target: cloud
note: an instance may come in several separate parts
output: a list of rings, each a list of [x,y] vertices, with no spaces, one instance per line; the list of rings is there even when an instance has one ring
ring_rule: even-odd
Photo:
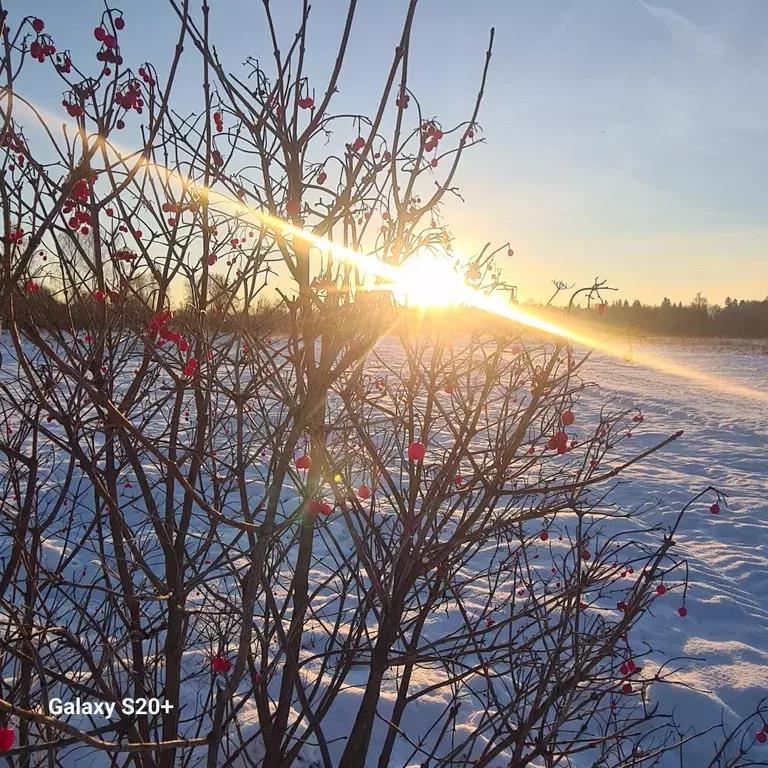
[[[714,58],[723,55],[724,47],[722,40],[694,23],[688,18],[676,11],[664,6],[655,6],[643,0],[638,0],[639,4],[653,17],[662,23],[669,35],[681,46],[695,50],[701,55]]]

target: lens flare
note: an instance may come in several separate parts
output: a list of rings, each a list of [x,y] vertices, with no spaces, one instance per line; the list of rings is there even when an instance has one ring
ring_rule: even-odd
[[[209,206],[227,208],[237,215],[249,218],[252,223],[268,227],[281,236],[300,239],[334,257],[386,282],[398,300],[424,307],[462,305],[473,307],[581,346],[599,350],[611,356],[698,383],[718,392],[768,402],[768,392],[748,388],[685,366],[646,355],[598,337],[593,333],[554,323],[510,303],[500,295],[489,295],[466,284],[447,261],[423,251],[415,256],[413,264],[400,267],[383,263],[375,256],[354,251],[252,207],[240,200],[200,186],[194,180],[166,167],[148,160],[144,164],[147,171],[165,175],[167,180],[175,180],[187,188],[207,194]],[[61,123],[61,118],[35,106],[35,118],[50,117],[53,124]],[[126,157],[137,157],[138,153],[123,150],[113,143],[104,142],[105,147]]]
[[[421,249],[400,268],[395,280],[388,286],[396,300],[403,305],[426,308],[455,306],[458,302],[458,297],[464,284],[463,278],[445,259],[426,249]]]

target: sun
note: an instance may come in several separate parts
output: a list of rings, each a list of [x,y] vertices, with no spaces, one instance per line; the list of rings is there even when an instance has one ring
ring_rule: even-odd
[[[457,273],[446,256],[440,256],[427,249],[422,249],[404,264],[399,270],[397,276],[389,287],[398,303],[413,307],[444,307],[456,305],[466,300],[464,297],[467,287],[461,274]]]

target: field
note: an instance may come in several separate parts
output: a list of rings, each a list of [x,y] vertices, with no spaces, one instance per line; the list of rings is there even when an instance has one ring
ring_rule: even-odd
[[[626,477],[632,481],[617,491],[628,504],[656,498],[659,504],[658,514],[670,516],[690,497],[711,484],[728,495],[728,506],[716,516],[703,504],[684,519],[676,539],[690,566],[689,614],[682,620],[674,613],[680,602],[674,595],[643,624],[648,642],[660,651],[656,658],[691,657],[680,665],[679,680],[687,688],[665,689],[660,703],[666,708],[676,707],[676,719],[691,729],[718,721],[722,708],[728,723],[749,715],[768,690],[768,510],[765,448],[768,436],[764,404],[645,368],[596,356],[590,372],[604,395],[612,393],[626,402],[642,406],[647,428],[637,441],[652,442],[681,428],[685,434],[667,449],[631,469]],[[760,346],[681,342],[655,345],[644,351],[737,384],[768,392],[768,356]],[[705,737],[697,748],[689,750],[687,765],[698,765],[713,752]]]

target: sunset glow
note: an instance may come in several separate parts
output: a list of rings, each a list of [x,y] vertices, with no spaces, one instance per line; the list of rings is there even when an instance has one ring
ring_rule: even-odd
[[[768,403],[768,393],[727,382],[722,379],[691,368],[644,354],[606,337],[599,338],[592,332],[554,323],[509,301],[507,297],[497,294],[488,294],[469,285],[456,273],[448,262],[425,251],[415,258],[412,266],[397,267],[385,264],[374,255],[359,253],[274,217],[218,193],[209,190],[210,204],[234,209],[241,214],[284,235],[301,239],[332,255],[335,259],[357,266],[362,272],[374,275],[384,281],[398,301],[425,308],[465,305],[476,308],[589,349],[595,349],[626,362],[646,366],[699,384],[720,392]]]
[[[422,250],[402,266],[390,287],[394,297],[400,304],[425,308],[430,307],[443,307],[456,305],[467,287],[461,275],[456,272],[445,258],[441,258],[427,250]]]
[[[497,294],[490,295],[467,284],[446,259],[442,259],[425,249],[402,267],[384,264],[377,256],[358,252],[256,209],[237,199],[207,188],[208,204],[213,208],[226,209],[230,213],[251,221],[255,225],[268,227],[282,237],[300,239],[343,262],[357,267],[365,274],[374,276],[384,283],[380,288],[391,290],[399,303],[426,308],[464,305],[482,310],[586,348],[595,349],[626,362],[645,366],[692,381],[717,391],[768,403],[768,393],[727,382],[722,379],[691,368],[644,354],[606,337],[599,338],[592,332],[575,328],[571,323],[566,328],[509,302],[507,298]],[[204,188],[191,179],[153,161],[144,161],[147,171],[156,173],[187,188],[202,192]],[[126,160],[136,154],[110,143],[106,146]],[[51,114],[40,108],[39,115],[46,116]]]

